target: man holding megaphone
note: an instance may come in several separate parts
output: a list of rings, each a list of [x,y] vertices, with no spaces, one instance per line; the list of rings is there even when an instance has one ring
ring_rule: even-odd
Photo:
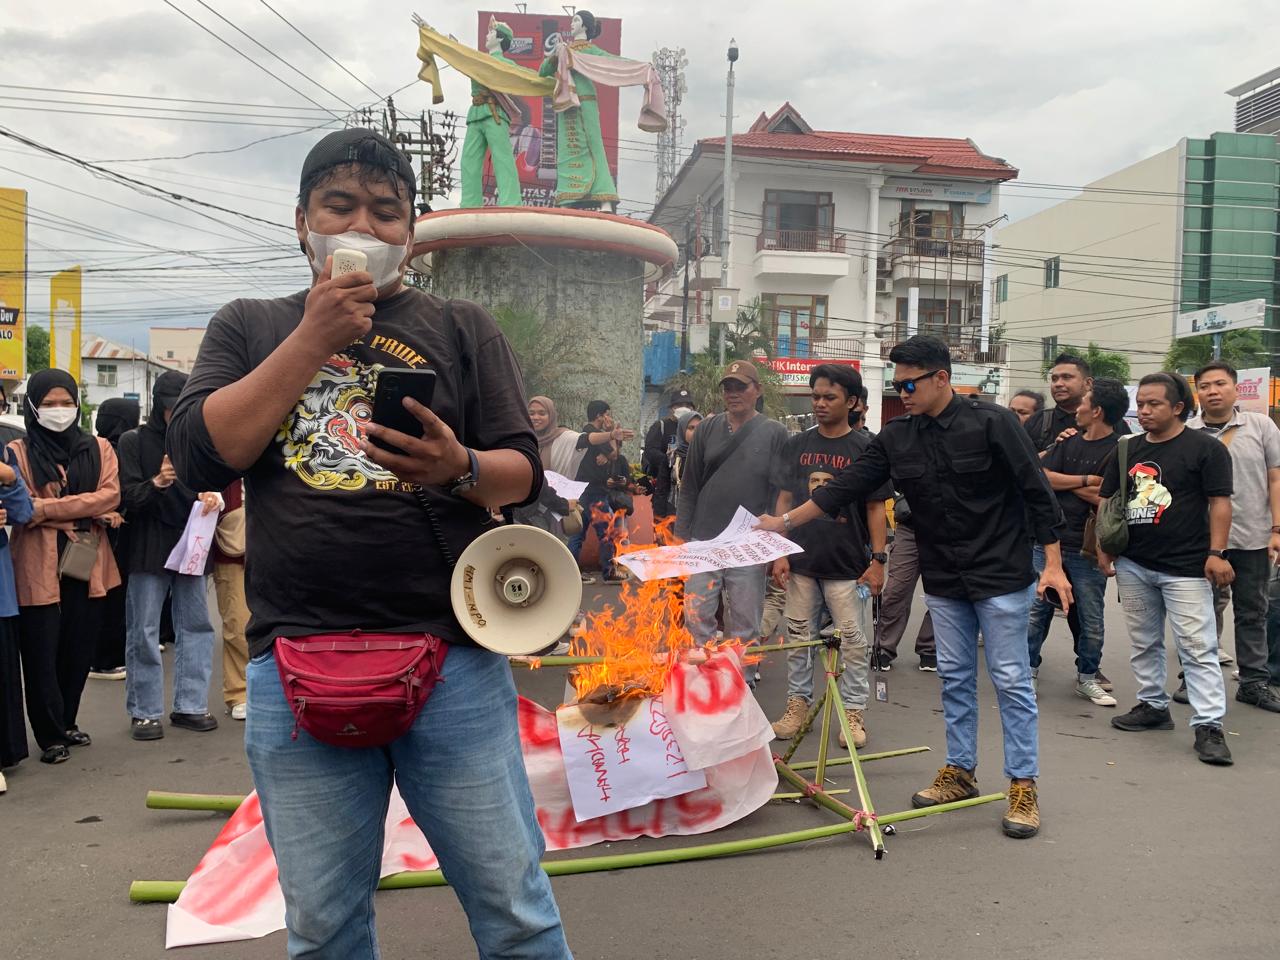
[[[311,289],[274,300],[234,300],[215,315],[169,429],[169,450],[181,479],[199,489],[222,489],[244,475],[253,505],[247,531],[249,630],[247,751],[287,906],[290,956],[359,960],[376,956],[372,900],[381,866],[383,824],[393,779],[465,908],[481,956],[570,957],[547,877],[538,865],[544,848],[521,756],[514,686],[506,659],[472,644],[448,601],[455,558],[484,531],[489,507],[528,503],[543,482],[516,359],[490,315],[472,303],[444,300],[402,284],[413,243],[414,174],[403,154],[373,130],[347,129],[322,138],[303,162],[296,219],[298,240],[314,271]],[[396,415],[401,430],[372,422],[374,409]],[[385,387],[393,380],[400,392],[388,406]]]

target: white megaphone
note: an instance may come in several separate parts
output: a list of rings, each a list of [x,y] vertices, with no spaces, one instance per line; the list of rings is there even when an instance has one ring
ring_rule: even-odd
[[[465,632],[480,646],[508,657],[533,655],[559,640],[571,626],[581,606],[582,585],[577,563],[565,545],[553,535],[536,527],[512,524],[489,531],[472,542],[459,558],[452,575],[450,597],[453,609]]]

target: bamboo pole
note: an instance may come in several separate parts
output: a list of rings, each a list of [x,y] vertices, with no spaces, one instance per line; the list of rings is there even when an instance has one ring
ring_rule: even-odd
[[[753,852],[779,846],[821,840],[856,832],[856,827],[851,821],[833,825],[756,838],[638,853],[547,861],[542,864],[546,873],[552,877],[716,858]],[[130,899],[135,902],[175,902],[185,886],[185,881],[155,881],[137,880],[130,885]],[[443,886],[448,884],[439,870],[402,873],[383,878],[378,884],[378,889],[402,889]]]
[[[233,812],[242,804],[245,798],[240,795],[216,795],[177,793],[171,793],[159,791],[148,791],[146,798],[146,807],[150,809],[171,810]]]
[[[943,804],[897,812],[878,816],[876,821],[881,825],[888,825],[900,822],[971,807],[1006,799],[1006,793],[996,793]]]
[[[884,856],[884,842],[881,830],[875,818],[874,806],[870,796],[869,789],[854,742],[850,724],[846,711],[842,708],[834,668],[837,651],[833,649],[828,656],[832,667],[827,673],[828,699],[836,704],[837,717],[841,726],[855,778],[855,783],[862,810],[872,818],[868,828],[869,838],[877,860]],[[820,784],[823,769],[822,759],[820,755],[817,780]]]
[[[775,793],[770,798],[771,801],[804,799],[810,796],[806,793],[790,792],[784,793]],[[854,791],[850,788],[841,788],[823,791],[828,795],[832,796],[848,794]]]
[[[820,788],[816,783],[812,783],[790,769],[786,764],[775,760],[775,766],[781,778],[793,785],[820,806],[825,808],[848,820],[854,820],[857,815],[858,811],[844,803],[833,798],[830,793]]]
[[[867,754],[859,754],[859,762],[864,763],[926,752],[931,752],[931,747],[921,746]],[[815,769],[817,765],[816,761],[805,761],[803,762],[789,764],[794,771]],[[827,760],[827,766],[850,765],[853,761],[848,758],[832,758]]]
[[[509,659],[512,666],[533,669],[544,667],[568,667],[597,664],[604,662],[605,656],[592,656],[548,655],[544,656],[514,657]],[[743,647],[743,653],[748,655],[776,653],[822,645],[824,641],[797,641],[765,646],[757,645],[750,645]]]

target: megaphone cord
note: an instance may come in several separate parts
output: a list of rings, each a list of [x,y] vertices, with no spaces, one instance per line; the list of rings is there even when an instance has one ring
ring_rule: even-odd
[[[456,567],[457,560],[444,535],[430,499],[424,490],[418,488],[414,493],[426,513],[433,537],[450,570]]]

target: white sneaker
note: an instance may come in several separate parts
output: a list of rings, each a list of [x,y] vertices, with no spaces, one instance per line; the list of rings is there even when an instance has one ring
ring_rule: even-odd
[[[0,794],[3,794],[7,792],[7,783],[5,778],[2,772],[0,772]]]
[[[1075,691],[1078,696],[1089,700],[1096,705],[1114,707],[1118,704],[1115,697],[1103,690],[1094,677],[1078,677]]]
[[[1219,652],[1218,661],[1220,665],[1229,665],[1235,662],[1233,657],[1225,650],[1220,648]]]
[[[246,720],[247,714],[247,703],[237,703],[230,710],[230,715],[233,720],[242,721]]]

